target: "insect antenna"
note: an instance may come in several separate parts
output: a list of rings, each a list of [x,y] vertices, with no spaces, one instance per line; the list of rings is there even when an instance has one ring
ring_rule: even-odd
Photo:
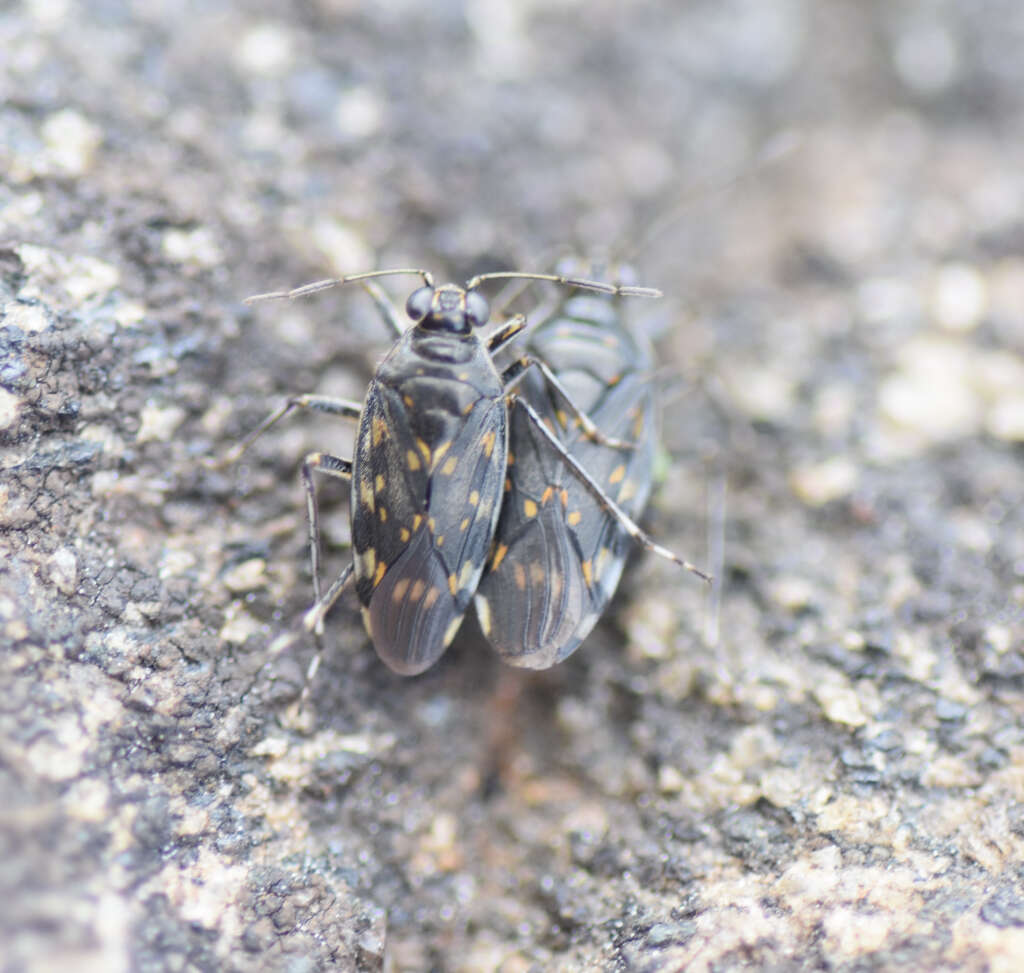
[[[433,276],[427,270],[412,268],[401,268],[396,269],[378,270],[358,273],[335,278],[329,278],[316,281],[288,290],[263,293],[250,296],[244,299],[244,303],[248,305],[273,300],[291,300],[349,283],[387,276],[402,275],[419,275],[426,286],[434,287]]]
[[[662,292],[655,288],[626,285],[619,285],[578,277],[554,274],[512,271],[502,271],[483,274],[474,277],[465,284],[466,290],[473,290],[485,281],[500,279],[518,279],[548,281],[565,286],[589,290],[613,296],[621,296],[651,298],[659,298],[663,296]]]

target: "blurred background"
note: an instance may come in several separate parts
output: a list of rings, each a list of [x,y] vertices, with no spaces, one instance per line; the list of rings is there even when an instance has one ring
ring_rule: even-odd
[[[8,892],[0,948],[2,969],[463,970],[859,969],[1014,969],[1024,947],[1022,683],[1024,679],[1024,175],[1024,7],[1007,1],[707,0],[644,2],[133,3],[110,0],[7,0],[0,8],[0,622],[6,702],[0,709],[0,886]],[[506,670],[469,630],[435,670],[413,681],[395,678],[375,659],[350,600],[335,609],[310,711],[295,712],[312,644],[291,634],[310,598],[299,462],[313,448],[346,453],[351,432],[315,416],[281,424],[232,472],[206,469],[288,393],[314,391],[359,398],[388,340],[364,294],[352,288],[285,305],[243,307],[244,295],[372,267],[421,266],[455,281],[492,269],[546,270],[561,247],[622,253],[667,300],[635,309],[674,381],[664,400],[665,474],[646,524],[659,540],[716,572],[714,591],[651,557],[636,558],[613,608],[576,656],[547,673]],[[333,570],[347,559],[347,493],[327,487],[325,541]]]

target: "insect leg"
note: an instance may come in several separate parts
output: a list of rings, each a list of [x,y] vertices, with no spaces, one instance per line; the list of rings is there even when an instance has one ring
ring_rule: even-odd
[[[548,366],[541,360],[531,355],[524,355],[505,369],[502,374],[502,380],[508,392],[521,382],[528,368],[535,367],[540,371],[546,383],[566,405],[577,421],[587,438],[601,445],[617,449],[636,449],[636,443],[605,436],[585,412],[576,405],[567,391]]]
[[[556,435],[545,426],[541,418],[528,402],[513,393],[511,400],[513,405],[521,407],[537,429],[559,455],[562,460],[595,498],[606,512],[617,520],[621,526],[632,539],[654,553],[679,564],[709,582],[713,579],[689,562],[680,558],[671,551],[658,544],[619,507],[615,503],[592,477],[565,448]]]
[[[363,281],[363,287],[373,300],[385,322],[395,338],[401,337],[406,328],[400,313],[383,290],[373,282]]]
[[[307,630],[322,635],[324,619],[352,578],[354,570],[354,563],[350,563],[333,583],[328,590],[307,612],[303,619],[303,625]]]
[[[258,426],[227,452],[218,460],[211,461],[210,465],[218,469],[224,468],[238,461],[254,442],[287,415],[295,409],[307,409],[329,413],[354,421],[359,419],[362,408],[362,404],[349,400],[313,394],[306,394],[290,397],[285,404],[265,418]]]
[[[524,330],[527,325],[527,320],[523,314],[517,314],[499,328],[488,338],[486,346],[489,354],[494,354],[506,345]]]
[[[302,464],[301,471],[302,482],[306,493],[309,544],[315,603],[319,603],[321,597],[320,566],[321,555],[320,548],[320,531],[316,488],[313,476],[315,472],[337,477],[346,481],[351,481],[352,462],[323,452],[315,452],[307,455]]]

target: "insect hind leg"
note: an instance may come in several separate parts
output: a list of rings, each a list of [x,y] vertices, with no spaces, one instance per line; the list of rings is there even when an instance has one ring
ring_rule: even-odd
[[[604,511],[612,516],[633,540],[654,553],[678,564],[707,581],[712,581],[711,577],[691,563],[681,558],[670,550],[658,544],[613,501],[587,471],[566,449],[563,443],[547,428],[539,415],[528,402],[514,393],[511,397],[512,405],[522,408],[531,422],[557,453],[562,461],[596,499]]]

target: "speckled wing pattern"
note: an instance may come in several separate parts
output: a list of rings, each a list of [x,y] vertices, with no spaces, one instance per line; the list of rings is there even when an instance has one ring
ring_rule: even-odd
[[[472,360],[463,367],[419,359],[411,339],[400,341],[369,387],[359,427],[353,473],[352,530],[357,594],[363,606],[363,620],[380,656],[398,673],[415,674],[433,665],[454,637],[484,568],[500,506],[507,451],[507,412],[499,379],[484,348],[476,343]]]
[[[510,446],[504,500],[486,573],[478,589],[476,605],[482,628],[492,645],[509,664],[544,669],[568,657],[588,635],[615,592],[632,541],[583,484],[521,409],[513,409],[510,418]],[[614,448],[586,438],[557,394],[532,369],[519,390],[573,456],[630,518],[641,515],[650,493],[657,436],[651,350],[645,337],[633,332],[622,319],[622,299],[576,292],[530,336],[530,351],[547,363],[579,408],[587,413],[604,435],[635,444],[635,449]]]

